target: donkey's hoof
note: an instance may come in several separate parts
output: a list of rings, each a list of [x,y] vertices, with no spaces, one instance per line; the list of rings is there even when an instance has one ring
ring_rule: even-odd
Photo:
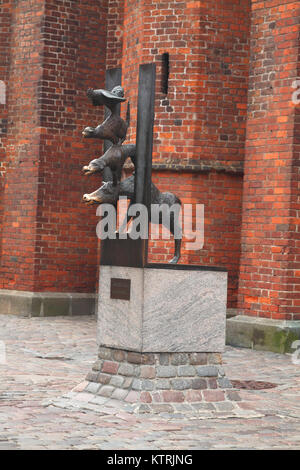
[[[180,257],[176,256],[168,263],[171,264],[177,264],[179,259],[179,258]]]

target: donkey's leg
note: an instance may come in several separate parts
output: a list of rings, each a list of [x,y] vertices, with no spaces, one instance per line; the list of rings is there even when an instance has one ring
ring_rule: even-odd
[[[131,200],[128,206],[126,215],[124,219],[117,232],[117,233],[121,233],[123,231],[127,229],[128,224],[132,218],[128,213],[130,206],[133,204]]]
[[[171,212],[170,217],[170,227],[167,227],[173,235],[179,236],[181,238],[174,238],[175,250],[174,256],[170,262],[168,263],[173,264],[177,264],[180,258],[181,254],[182,233],[182,229],[178,219],[178,213],[174,219],[174,212]]]

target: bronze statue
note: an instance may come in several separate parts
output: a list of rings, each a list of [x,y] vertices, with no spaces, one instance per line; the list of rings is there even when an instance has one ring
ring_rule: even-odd
[[[129,206],[135,203],[134,190],[134,174],[124,180],[119,185],[114,185],[112,181],[106,182],[97,190],[92,193],[83,195],[83,202],[88,205],[99,204],[111,204],[116,206],[119,196],[125,196],[131,201]],[[161,193],[155,185],[151,182],[151,204],[163,205],[164,204],[168,206],[169,208],[176,204],[182,205],[180,199],[172,193],[166,192]],[[180,238],[174,239],[175,245],[175,251],[174,256],[170,262],[172,264],[177,264],[178,261],[181,255],[182,232],[178,215],[171,211],[170,212],[170,226],[166,226],[172,234],[176,233],[180,233]],[[127,226],[132,217],[127,214],[127,218],[120,227],[120,231]],[[159,225],[164,222],[161,210],[159,213]],[[149,211],[149,220],[151,223],[151,215],[152,211]]]
[[[89,89],[86,94],[94,106],[99,106],[104,105],[111,111],[106,120],[95,128],[91,127],[86,127],[83,132],[84,138],[97,138],[111,141],[113,144],[102,156],[93,160],[82,169],[87,176],[98,172],[102,172],[106,168],[110,168],[112,173],[113,181],[107,181],[97,190],[92,193],[83,195],[83,202],[87,205],[108,203],[113,204],[116,208],[119,196],[126,196],[130,201],[130,205],[135,204],[135,174],[121,181],[122,169],[127,158],[130,157],[135,167],[136,161],[136,146],[132,144],[122,145],[125,140],[130,121],[130,107],[128,102],[126,118],[126,122],[119,116],[118,105],[127,100],[124,96],[124,91],[122,87],[118,86],[109,91],[100,89],[98,90]],[[171,210],[170,213],[170,225],[167,226],[172,234],[179,234],[179,238],[175,238],[175,253],[173,258],[169,263],[176,264],[180,258],[181,252],[182,233],[179,218],[179,214]],[[182,205],[180,199],[172,193],[167,192],[161,193],[155,185],[151,182],[151,204],[155,204],[159,206],[164,205],[170,207],[176,204]],[[162,209],[160,207],[157,224],[166,224],[163,218]],[[132,217],[127,214],[127,216],[121,227],[121,229],[126,227]],[[151,222],[151,210],[149,218]]]
[[[83,170],[86,175],[89,175],[98,172],[102,172],[105,167],[109,167],[112,172],[114,185],[121,181],[121,174],[123,166],[128,156],[130,156],[134,163],[135,161],[134,159],[136,151],[136,146],[131,144],[128,145],[113,145],[106,151],[104,155],[97,159],[92,160],[88,165],[83,167]]]
[[[121,145],[125,140],[130,121],[130,105],[128,102],[126,118],[126,123],[119,115],[117,109],[119,103],[126,101],[123,88],[118,86],[118,87],[113,88],[111,92],[104,90],[94,90],[90,89],[87,91],[87,95],[95,106],[105,105],[110,110],[110,114],[104,122],[96,127],[86,127],[83,131],[83,136],[86,138],[97,138],[110,141],[114,144]]]

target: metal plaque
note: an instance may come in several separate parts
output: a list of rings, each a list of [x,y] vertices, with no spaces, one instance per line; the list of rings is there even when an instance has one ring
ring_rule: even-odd
[[[111,278],[111,285],[110,298],[113,299],[130,300],[131,279]]]

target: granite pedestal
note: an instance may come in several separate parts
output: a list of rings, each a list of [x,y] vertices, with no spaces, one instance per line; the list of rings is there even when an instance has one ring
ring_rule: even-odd
[[[88,383],[87,390],[101,396],[113,398],[136,404],[151,411],[151,407],[158,404],[212,402],[231,401],[235,391],[230,390],[231,386],[223,371],[221,354],[225,345],[225,332],[227,285],[227,272],[219,268],[177,265],[149,265],[144,268],[139,268],[112,266],[101,266],[100,273],[98,312],[98,338],[99,350],[98,359],[87,377]]]

